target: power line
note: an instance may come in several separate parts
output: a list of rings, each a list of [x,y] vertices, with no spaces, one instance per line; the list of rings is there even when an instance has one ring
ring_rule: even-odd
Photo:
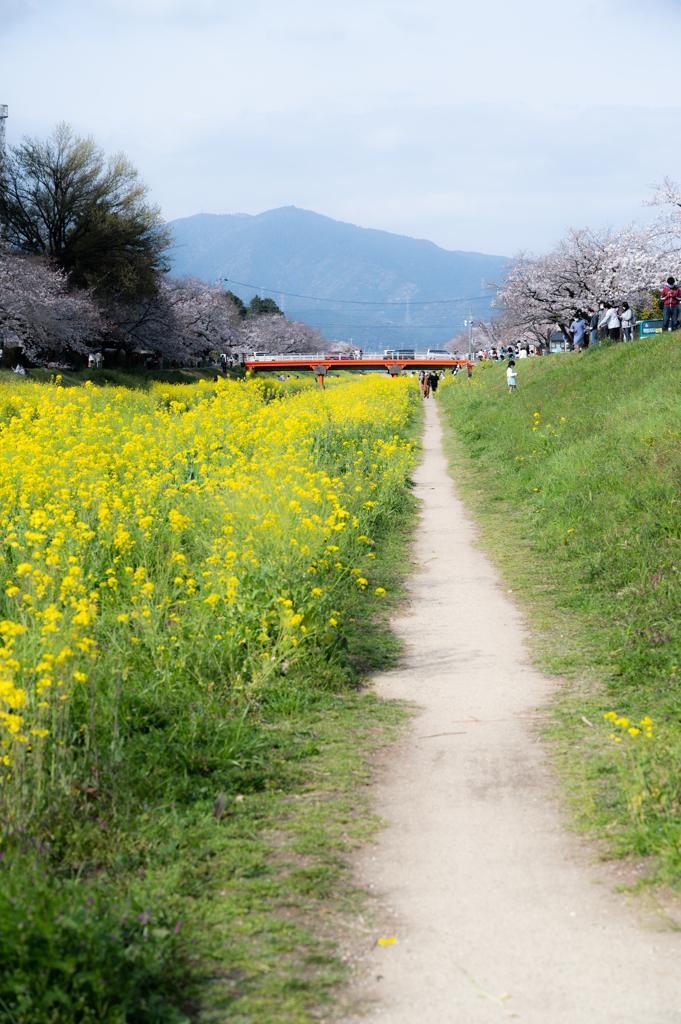
[[[486,299],[485,296],[466,297],[453,299],[437,299],[414,302],[410,300],[391,302],[378,302],[363,300],[347,300],[318,297],[293,293],[287,293],[276,288],[270,288],[260,285],[259,286],[226,278],[220,278],[220,282],[232,283],[259,291],[269,291],[276,295],[282,295],[288,297],[297,297],[320,302],[330,302],[346,304],[356,304],[378,306],[401,306],[430,305],[438,303],[459,303]]]
[[[339,324],[329,323],[314,323],[310,321],[304,321],[309,327],[323,328],[329,327],[374,330],[449,330],[457,330],[462,329],[463,324],[451,325],[393,325],[371,324],[351,324],[343,323]]]
[[[325,311],[315,308],[298,308],[294,306],[288,306],[288,315],[297,314],[295,315],[311,314],[309,315],[318,314]],[[479,297],[471,299],[465,300],[460,300],[461,302],[480,303],[488,303],[489,299],[485,297]],[[440,316],[444,316],[444,312],[434,310],[432,311],[425,309],[421,311],[424,315]],[[389,315],[385,310],[380,309],[375,311],[366,311],[372,315],[379,317]],[[339,315],[345,315],[345,311],[337,310],[329,310],[329,312]],[[453,312],[458,315],[456,310],[447,309],[447,314]],[[362,311],[348,311],[351,317],[356,312]]]

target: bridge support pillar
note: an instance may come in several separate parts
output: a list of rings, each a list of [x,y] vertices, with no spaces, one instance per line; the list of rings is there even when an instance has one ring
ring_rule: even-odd
[[[313,369],[318,378],[318,381],[321,387],[324,388],[324,378],[327,373],[328,367],[325,365],[314,365]]]

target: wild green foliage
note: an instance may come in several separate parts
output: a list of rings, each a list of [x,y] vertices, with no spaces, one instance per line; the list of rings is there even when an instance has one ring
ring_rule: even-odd
[[[105,876],[85,882],[46,871],[39,857],[14,854],[0,860],[0,1019],[35,1024],[56,1021],[92,1022],[98,1021],[170,1024],[187,1019],[167,998],[178,1000],[182,972],[177,970],[177,953],[182,944],[182,923],[168,904],[138,881],[123,889]]]
[[[681,698],[678,681],[681,659],[681,384],[674,369],[681,355],[679,334],[577,354],[520,362],[517,393],[509,395],[502,365],[476,369],[473,380],[448,381],[438,396],[460,443],[456,460],[470,498],[479,509],[488,542],[532,605],[533,621],[542,620],[544,663],[579,680],[559,706],[558,740],[579,794],[577,808],[583,822],[610,837],[613,851],[655,857],[657,877],[678,879],[681,872]]]

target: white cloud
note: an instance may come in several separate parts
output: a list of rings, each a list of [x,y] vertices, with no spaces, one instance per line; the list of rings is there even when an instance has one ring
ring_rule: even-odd
[[[678,7],[655,0],[644,10],[633,0],[572,0],[569,13],[542,0],[491,0],[475,5],[459,0],[347,0],[328,6],[313,0],[252,0],[246,5],[228,0],[43,0],[40,5],[0,0],[0,11],[23,14],[4,30],[0,101],[10,103],[9,140],[46,132],[63,118],[83,133],[92,132],[108,150],[124,148],[142,169],[169,218],[205,209],[259,211],[290,203],[371,226],[427,237],[449,247],[502,252],[549,245],[567,224],[621,222],[637,215],[646,185],[681,164],[681,146],[674,129],[679,111],[664,107],[677,92],[676,65],[663,59],[660,17],[667,17],[673,38],[681,28]],[[59,53],[59,88],[55,88],[54,53]],[[26,74],[25,53],[31,51],[31,75]]]

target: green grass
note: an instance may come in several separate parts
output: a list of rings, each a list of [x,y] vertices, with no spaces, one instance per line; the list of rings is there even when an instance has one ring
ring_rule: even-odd
[[[454,474],[482,527],[482,538],[527,608],[536,656],[546,670],[562,676],[550,731],[576,825],[606,840],[611,855],[649,858],[649,878],[677,883],[681,880],[681,702],[678,679],[681,669],[681,379],[675,369],[681,357],[679,333],[662,338],[519,363],[518,392],[509,396],[502,365],[476,367],[473,381],[449,379],[437,397],[452,429],[448,445]],[[651,739],[640,721],[652,718]],[[615,726],[608,713],[629,721]]]
[[[103,832],[96,813],[55,835],[53,849],[18,848],[4,857],[0,871],[0,1020],[42,1024],[47,1021],[132,1021],[141,1024],[234,1019],[259,1023],[314,1021],[311,1010],[332,1000],[345,972],[322,914],[352,914],[364,901],[350,879],[346,854],[378,826],[367,796],[373,749],[389,742],[407,714],[404,708],[349,689],[336,694],[310,690],[302,682],[286,691],[263,695],[261,703],[247,709],[248,726],[238,752],[247,767],[227,789],[224,816],[213,815],[222,780],[211,779],[202,796],[177,808],[163,791],[144,811],[133,813],[127,823]]]

